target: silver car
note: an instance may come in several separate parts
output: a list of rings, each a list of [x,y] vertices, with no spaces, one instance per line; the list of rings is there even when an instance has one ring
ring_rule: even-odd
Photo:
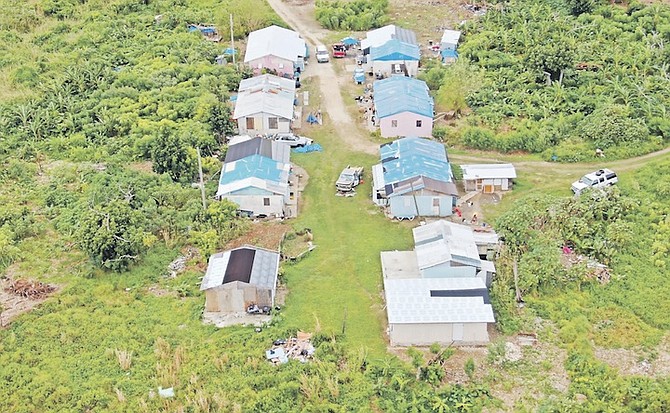
[[[272,135],[271,139],[281,142],[286,142],[292,147],[300,147],[313,144],[313,140],[309,138],[302,136],[296,135],[292,133],[277,133],[279,134]]]

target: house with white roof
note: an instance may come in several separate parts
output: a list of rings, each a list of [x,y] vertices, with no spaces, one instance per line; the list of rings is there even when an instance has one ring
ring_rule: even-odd
[[[294,115],[295,91],[295,81],[267,74],[260,76],[244,79],[240,82],[239,91],[235,103],[233,118],[237,121],[239,133],[250,135],[284,133],[291,131],[291,125]]]
[[[512,188],[513,181],[517,176],[515,168],[512,164],[472,164],[468,165],[462,165],[464,188],[467,191],[480,191],[484,193],[492,193],[496,191],[506,191]]]
[[[264,69],[273,72],[282,77],[293,78],[296,71],[304,71],[304,62],[307,52],[305,41],[301,38],[297,32],[274,25],[268,27],[250,33],[248,39],[244,62],[247,65],[252,69],[255,75],[261,74]]]
[[[458,344],[482,344],[488,342],[487,324],[495,322],[487,288],[495,271],[494,263],[480,258],[477,242],[485,243],[489,241],[486,237],[477,238],[470,227],[442,220],[414,228],[415,251],[385,251],[380,253],[389,326],[388,330],[391,344],[400,346],[417,345],[429,345],[436,342],[443,345]]]
[[[228,313],[245,312],[249,306],[255,305],[261,308],[274,306],[280,257],[278,252],[246,245],[242,247],[214,254],[209,259],[207,271],[199,289],[205,292],[206,301],[205,312],[223,312]]]
[[[489,342],[488,324],[496,322],[494,316],[487,289],[483,281],[478,278],[420,278],[400,279],[384,278],[384,290],[388,322],[388,329],[391,346],[428,346],[434,343],[442,345],[463,344],[483,344]]]
[[[459,30],[445,30],[441,39],[440,46],[440,52],[441,58],[444,63],[453,63],[458,57],[457,49],[461,33]]]
[[[366,33],[366,37],[361,41],[361,48],[364,54],[370,54],[371,48],[382,46],[390,40],[394,39],[407,44],[418,46],[416,33],[408,29],[405,29],[395,25],[388,25],[380,28],[369,31]]]

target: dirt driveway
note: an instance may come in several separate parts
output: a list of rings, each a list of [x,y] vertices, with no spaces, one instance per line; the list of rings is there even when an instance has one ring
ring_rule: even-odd
[[[378,154],[378,146],[367,139],[367,133],[358,128],[357,123],[348,112],[340,93],[345,79],[338,77],[330,63],[319,64],[312,58],[303,75],[304,78],[317,77],[319,81],[319,88],[321,92],[322,111],[324,118],[332,122],[339,137],[351,150],[376,155]],[[310,44],[310,49],[314,51],[314,45],[323,43],[319,40],[325,38],[328,32],[320,27],[314,18],[314,6],[312,2],[307,3],[292,1],[285,2],[281,0],[268,0],[269,4],[281,18],[297,31]]]

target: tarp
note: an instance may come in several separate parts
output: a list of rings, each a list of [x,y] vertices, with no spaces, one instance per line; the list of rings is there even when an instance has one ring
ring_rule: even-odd
[[[307,118],[306,121],[311,124],[315,124],[318,123],[318,119],[311,113],[310,113]]]
[[[319,152],[323,151],[321,145],[315,143],[315,144],[303,146],[304,147],[297,147],[293,149],[294,152],[299,153]]]
[[[235,54],[236,56],[237,52],[238,51],[232,48],[227,48],[223,51],[223,55],[226,56],[227,56]]]
[[[358,39],[351,37],[347,37],[341,40],[341,42],[347,46],[349,46],[354,45],[359,43]]]

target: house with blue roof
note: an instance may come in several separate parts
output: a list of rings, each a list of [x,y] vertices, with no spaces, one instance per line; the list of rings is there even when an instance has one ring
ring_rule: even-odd
[[[420,80],[406,77],[393,77],[373,82],[373,99],[375,111],[375,124],[379,126],[382,137],[396,137],[411,136],[428,137],[432,136],[434,103],[429,93],[426,83]]]
[[[227,199],[237,204],[241,213],[254,217],[275,217],[280,218],[294,216],[295,211],[291,210],[290,201],[289,176],[291,167],[289,163],[283,163],[259,154],[255,154],[230,162],[224,163],[216,196],[217,200]]]
[[[417,216],[433,216],[442,217],[451,215],[457,199],[458,194],[453,178],[445,147],[441,143],[415,137],[407,137],[380,146],[380,163],[373,166],[373,202],[380,206],[387,208],[388,215],[394,218],[403,219],[407,218],[411,219]]]
[[[413,77],[417,76],[420,57],[420,50],[418,45],[404,42],[397,39],[392,39],[379,46],[370,48],[370,53],[367,60],[372,63],[372,69],[375,73],[379,73],[385,77],[393,75],[397,75]]]

